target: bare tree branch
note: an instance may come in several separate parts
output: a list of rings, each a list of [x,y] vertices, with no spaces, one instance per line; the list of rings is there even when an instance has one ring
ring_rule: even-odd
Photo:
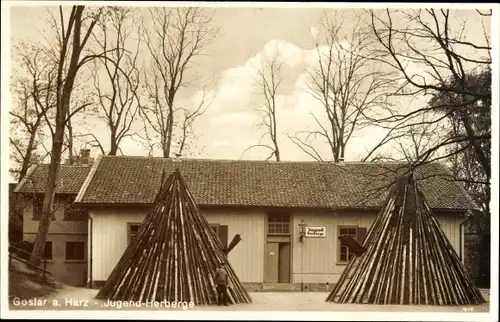
[[[188,84],[187,76],[189,70],[197,56],[201,55],[217,34],[217,30],[212,27],[212,17],[206,14],[203,8],[184,7],[180,8],[163,7],[149,9],[149,13],[143,22],[141,36],[153,61],[146,72],[148,76],[144,78],[146,90],[150,99],[148,104],[141,104],[140,113],[144,123],[149,125],[145,128],[152,131],[154,135],[158,137],[158,143],[162,150],[163,157],[169,158],[173,139],[176,98],[180,88]],[[145,134],[150,142],[152,138],[149,134]]]
[[[134,18],[135,13],[132,9],[123,7],[111,7],[105,16],[102,16],[97,25],[97,29],[93,36],[103,55],[102,64],[94,63],[93,70],[94,89],[96,93],[99,108],[98,117],[106,122],[109,130],[110,144],[109,155],[116,155],[122,140],[128,136],[132,136],[131,127],[139,111],[139,100],[138,95],[140,79],[140,73],[137,63],[140,46],[139,39],[134,52],[128,51],[125,47],[130,41],[136,22]],[[99,75],[104,67],[105,77]],[[109,84],[105,88],[102,83]],[[102,145],[98,145],[102,150]]]
[[[277,99],[279,94],[280,86],[284,79],[283,72],[283,67],[288,57],[283,57],[276,46],[274,53],[269,57],[262,56],[260,63],[260,66],[253,66],[257,74],[257,75],[254,79],[255,84],[258,88],[259,95],[263,96],[263,103],[257,110],[261,118],[261,124],[266,130],[265,134],[269,136],[272,142],[271,155],[266,159],[268,160],[274,156],[276,161],[280,161],[281,157],[278,141]],[[258,144],[246,149],[245,152],[253,147],[264,146],[270,148],[268,145],[262,145]]]
[[[337,16],[331,17],[326,13],[321,24],[326,35],[324,41],[317,39],[315,65],[307,71],[309,75],[309,93],[323,106],[324,118],[313,116],[328,144],[332,160],[336,162],[344,158],[347,145],[354,132],[368,126],[367,117],[373,113],[375,108],[386,106],[387,95],[394,84],[394,80],[391,75],[378,68],[378,64],[370,58],[370,49],[372,41],[366,29],[361,24],[357,24],[344,35],[343,20]],[[294,142],[304,147],[304,139],[299,140],[296,135]],[[307,144],[307,149],[315,150],[312,144]],[[317,159],[318,152],[312,153]]]

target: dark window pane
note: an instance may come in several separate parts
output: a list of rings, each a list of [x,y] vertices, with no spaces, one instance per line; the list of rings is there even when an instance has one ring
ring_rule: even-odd
[[[42,199],[39,197],[34,197],[33,201],[32,218],[36,220],[40,220],[42,212],[43,203],[43,199]]]
[[[226,225],[219,225],[218,228],[217,234],[223,248],[223,249],[227,248],[228,244],[228,226]]]
[[[129,227],[129,233],[128,231],[129,237],[129,242],[133,242],[132,241],[136,236],[140,227],[140,224],[130,224]]]
[[[290,220],[289,215],[280,215],[275,214],[271,215],[268,215],[268,233],[271,234],[289,234],[290,232],[289,224]]]
[[[84,260],[85,258],[85,243],[83,242],[66,242],[66,260]]]
[[[47,241],[45,244],[43,258],[48,260],[52,260],[53,256],[52,251],[52,241]]]

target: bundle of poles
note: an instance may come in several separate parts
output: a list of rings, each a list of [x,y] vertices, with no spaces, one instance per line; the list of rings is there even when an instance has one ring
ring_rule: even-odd
[[[363,243],[365,250],[361,255],[352,258],[336,285],[326,300],[330,302],[345,303],[431,305],[467,305],[485,303],[482,295],[472,282],[456,252],[444,233],[418,187],[413,175],[403,177],[394,186]]]
[[[197,305],[209,305],[218,303],[214,274],[220,263],[225,263],[225,268],[228,274],[227,296],[230,303],[251,303],[251,299],[230,265],[217,235],[211,228],[196,203],[178,169],[163,182],[152,208],[146,216],[135,237],[128,246],[96,298],[120,301],[132,301],[149,302],[153,301],[192,302]]]

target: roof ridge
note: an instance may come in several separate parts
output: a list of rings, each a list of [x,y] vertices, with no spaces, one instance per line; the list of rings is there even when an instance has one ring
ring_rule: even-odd
[[[91,165],[85,165],[67,164],[60,164],[60,167],[67,167],[84,168],[91,168]],[[37,163],[36,166],[50,166],[50,164],[46,163]]]
[[[180,161],[196,161],[219,162],[234,162],[257,163],[284,164],[287,163],[300,163],[323,164],[341,165],[345,164],[349,165],[364,164],[376,165],[377,164],[405,164],[405,161],[394,161],[374,162],[352,161],[344,161],[340,163],[332,161],[301,160],[282,160],[278,161],[272,160],[263,160],[241,159],[227,159],[193,158],[181,158]],[[135,155],[101,155],[102,158],[119,158],[140,159],[165,160],[176,161],[175,157],[171,157],[167,158],[163,157],[141,156]]]

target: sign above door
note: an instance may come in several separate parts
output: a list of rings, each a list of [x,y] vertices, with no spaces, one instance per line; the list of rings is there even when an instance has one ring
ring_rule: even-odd
[[[326,227],[305,227],[305,237],[319,237],[323,238],[326,237]]]

